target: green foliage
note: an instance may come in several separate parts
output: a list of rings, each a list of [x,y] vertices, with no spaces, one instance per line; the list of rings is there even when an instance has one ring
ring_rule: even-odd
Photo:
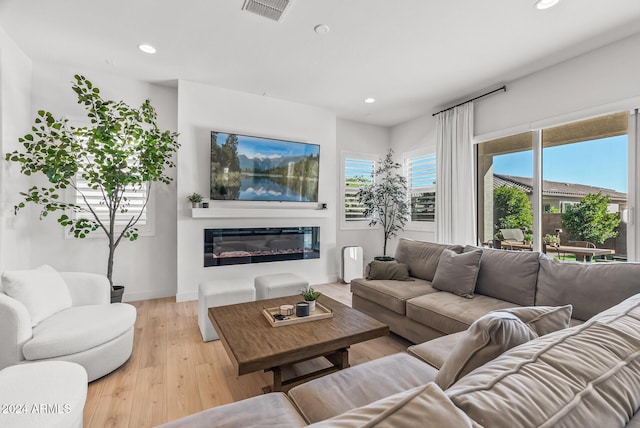
[[[494,218],[496,222],[495,230],[504,229],[512,229],[523,228],[528,230],[532,230],[533,220],[530,202],[524,190],[504,185],[494,189]]]
[[[202,196],[199,194],[194,192],[194,193],[188,196],[187,198],[190,202],[194,203],[198,203],[202,201]]]
[[[82,127],[71,126],[66,118],[57,119],[49,112],[38,110],[31,132],[18,140],[25,147],[23,152],[15,151],[6,155],[6,161],[19,163],[21,172],[28,176],[40,173],[49,181],[49,187],[34,186],[21,194],[25,199],[14,208],[16,212],[30,203],[39,205],[41,219],[52,213],[60,213],[57,222],[77,238],[84,238],[91,232],[102,229],[109,241],[109,256],[106,276],[112,281],[113,258],[115,249],[123,238],[134,242],[138,237],[136,226],[141,214],[131,216],[122,229],[115,229],[115,214],[127,213],[130,203],[124,194],[125,190],[135,192],[147,185],[147,202],[152,182],[170,183],[173,179],[165,173],[165,169],[175,167],[171,157],[178,150],[177,134],[169,131],[161,131],[156,124],[156,112],[147,99],[139,108],[133,108],[121,101],[104,100],[100,95],[100,90],[83,76],[76,75],[72,88],[77,95],[78,103],[84,107],[90,126]],[[108,209],[108,219],[100,218],[92,206],[64,202],[63,192],[70,187],[87,202],[87,194],[76,186],[78,174],[86,181],[93,192],[98,192],[102,197],[101,203]]]
[[[543,242],[548,245],[555,246],[559,246],[560,244],[560,237],[557,235],[546,234],[543,238]]]
[[[381,225],[384,233],[383,255],[386,255],[387,243],[390,238],[397,235],[398,231],[403,230],[410,213],[407,198],[407,179],[397,172],[403,166],[393,160],[393,150],[389,149],[384,159],[380,161],[374,173],[375,181],[361,188],[357,194],[358,201],[364,207],[363,216],[370,219],[369,226]]]
[[[566,210],[562,215],[562,222],[563,226],[567,231],[570,239],[575,240],[587,241],[602,244],[605,240],[618,236],[617,228],[621,221],[619,217],[616,213],[609,213],[607,209],[610,198],[599,193],[597,194],[588,194],[577,204],[567,206]]]
[[[316,300],[321,296],[321,292],[316,291],[311,287],[309,287],[309,288],[305,290],[301,290],[300,293],[304,300],[307,301],[312,301]]]

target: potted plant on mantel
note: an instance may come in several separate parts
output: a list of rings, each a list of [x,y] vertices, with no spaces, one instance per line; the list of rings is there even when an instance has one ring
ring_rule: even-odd
[[[161,131],[156,124],[156,112],[147,99],[139,108],[132,108],[122,101],[103,100],[99,89],[83,76],[76,75],[72,88],[86,113],[90,126],[80,127],[71,126],[67,119],[56,119],[51,113],[39,110],[31,132],[18,140],[24,145],[25,152],[15,151],[6,155],[6,160],[19,163],[22,173],[28,176],[40,173],[50,182],[47,187],[34,186],[20,193],[25,199],[14,208],[16,212],[30,202],[41,207],[40,220],[52,213],[59,212],[57,222],[77,238],[85,238],[89,233],[101,230],[108,239],[107,277],[112,287],[112,302],[122,300],[123,287],[115,290],[112,277],[115,251],[123,238],[134,242],[139,236],[136,226],[147,204],[152,183],[157,182],[169,184],[173,179],[165,173],[165,169],[175,167],[172,158],[179,147],[177,140],[178,134],[168,131]],[[116,215],[126,214],[130,207],[129,192],[141,192],[146,186],[146,194],[141,211],[124,219],[123,224],[116,226]],[[66,188],[72,188],[84,203],[66,202],[63,196]],[[78,185],[79,177],[84,182],[82,187]],[[100,213],[96,210],[97,206],[103,208]],[[93,203],[87,202],[90,196]]]
[[[202,196],[199,194],[194,192],[186,198],[192,203],[192,208],[197,208],[202,201]]]
[[[311,287],[307,288],[309,289],[301,290],[301,292],[300,292],[305,302],[309,303],[309,311],[311,312],[315,311],[316,307],[316,300],[321,296],[320,292],[316,291]]]
[[[403,230],[410,213],[407,198],[407,179],[396,171],[403,167],[393,160],[393,150],[389,149],[384,159],[379,161],[379,165],[374,172],[374,181],[360,189],[357,194],[358,201],[364,207],[363,216],[370,219],[369,226],[372,227],[380,224],[384,235],[383,256],[374,257],[377,260],[389,261],[394,258],[387,256],[387,244],[389,239],[397,235],[397,232]]]

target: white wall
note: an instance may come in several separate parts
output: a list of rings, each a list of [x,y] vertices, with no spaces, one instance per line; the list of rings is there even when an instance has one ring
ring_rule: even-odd
[[[17,201],[15,197],[19,191],[26,190],[29,182],[28,178],[20,173],[18,165],[12,165],[4,161],[4,155],[21,147],[17,138],[29,132],[31,120],[30,100],[31,74],[32,63],[29,59],[6,34],[4,30],[0,29],[0,151],[2,155],[0,175],[0,271],[18,269],[26,269],[29,265],[29,233],[27,228],[29,208],[22,210],[21,215],[15,216],[13,208]]]
[[[414,152],[418,150],[436,151],[436,118],[429,115],[419,117],[393,127],[390,132],[391,140],[391,145],[395,153],[398,162],[403,162],[403,154]],[[435,242],[435,223],[417,223],[417,225],[408,224],[404,231],[399,233],[399,237],[426,241]],[[397,239],[392,241],[392,250],[390,254],[394,253],[397,243]]]
[[[335,167],[336,149],[336,119],[334,114],[319,108],[180,80],[178,91],[178,129],[182,146],[178,154],[177,222],[177,264],[178,280],[177,301],[196,300],[198,283],[211,280],[252,284],[255,277],[262,274],[285,272],[293,272],[305,277],[312,285],[336,280],[338,271],[336,263],[336,219],[335,192],[337,171]],[[319,201],[328,203],[325,217],[314,218],[305,217],[305,210],[300,209],[300,218],[268,218],[192,218],[190,206],[185,197],[194,192],[209,195],[209,172],[210,134],[212,130],[231,132],[320,144],[320,172]],[[241,227],[274,227],[279,226],[321,226],[320,249],[320,259],[212,267],[203,268],[203,229],[208,228]],[[219,201],[211,204],[211,209],[228,207],[233,201]],[[265,202],[258,206],[272,207],[275,203]]]
[[[362,246],[365,264],[370,262],[374,257],[382,255],[383,241],[383,232],[377,227],[371,228],[364,224],[359,227],[351,225],[345,225],[340,221],[343,214],[342,207],[342,184],[340,179],[344,152],[372,154],[379,158],[383,157],[390,145],[389,128],[342,119],[338,119],[336,125],[336,137],[338,148],[336,155],[336,167],[337,180],[335,205],[337,209],[337,248],[341,250],[344,246]],[[341,267],[341,252],[339,251],[337,263]],[[394,253],[388,251],[388,255]]]
[[[156,182],[152,195],[155,207],[151,213],[155,218],[155,233],[151,236],[140,236],[136,242],[122,241],[116,250],[113,277],[114,283],[126,286],[124,300],[134,300],[173,296],[176,290],[176,215],[175,211],[176,187],[175,182],[168,186]],[[33,69],[31,121],[38,109],[50,110],[56,117],[68,116],[71,120],[86,120],[82,106],[78,105],[76,96],[71,87],[74,74],[83,74],[101,90],[101,95],[107,99],[122,100],[133,106],[139,106],[146,98],[150,99],[158,114],[158,124],[161,129],[177,130],[177,89],[106,74],[36,62]],[[46,263],[61,271],[84,271],[105,274],[108,254],[107,241],[98,231],[94,232],[95,238],[76,239],[66,236],[65,230],[57,224],[55,215],[39,221],[37,209],[33,208],[29,226],[31,249],[31,267]],[[22,132],[30,131],[27,126]],[[170,175],[176,174],[174,169]]]
[[[601,114],[622,109],[626,104],[627,108],[635,107],[640,97],[640,79],[637,74],[640,69],[640,55],[638,55],[640,34],[587,53],[507,84],[507,92],[497,94],[476,102],[474,124],[476,137],[496,133],[500,135],[511,134],[537,127],[555,125],[560,123],[584,118],[584,114]]]

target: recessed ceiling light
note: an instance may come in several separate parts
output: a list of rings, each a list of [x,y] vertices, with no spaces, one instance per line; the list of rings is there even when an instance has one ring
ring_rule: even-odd
[[[375,102],[376,100],[373,98],[367,98],[363,101],[366,103],[370,104]]]
[[[537,0],[535,4],[535,5],[537,9],[542,10],[550,8],[556,5],[559,1],[560,0]]]
[[[152,46],[147,44],[141,44],[137,47],[143,52],[149,54],[154,54],[156,53],[156,49]]]
[[[330,27],[327,25],[323,24],[319,24],[314,27],[314,31],[319,34],[325,34],[329,32],[330,31]]]

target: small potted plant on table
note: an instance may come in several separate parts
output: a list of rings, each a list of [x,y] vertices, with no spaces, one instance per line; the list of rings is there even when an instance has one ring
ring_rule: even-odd
[[[320,297],[321,293],[317,291],[316,291],[311,287],[308,288],[304,290],[301,290],[300,294],[309,305],[309,311],[311,312],[315,311],[316,307],[316,300]]]

